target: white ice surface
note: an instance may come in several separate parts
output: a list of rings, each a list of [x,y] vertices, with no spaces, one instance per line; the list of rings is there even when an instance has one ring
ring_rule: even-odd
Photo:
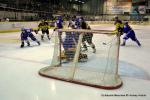
[[[3,41],[4,38],[11,39],[17,38],[18,40],[20,34],[16,33],[0,34],[0,74],[0,100],[150,100],[150,69],[149,71],[150,63],[150,53],[149,55],[150,47],[149,43],[150,41],[150,26],[133,26],[137,35],[138,39],[141,41],[142,47],[138,47],[135,43],[130,40],[128,41],[126,46],[120,48],[120,64],[119,73],[121,76],[124,85],[120,88],[115,90],[108,90],[98,89],[90,87],[73,84],[42,77],[38,73],[39,69],[48,66],[51,62],[53,50],[53,44],[47,40],[42,42],[41,46],[36,46],[37,44],[33,42],[30,44],[35,45],[30,48],[26,47],[22,49],[20,47],[19,49],[20,43],[15,41]],[[110,25],[103,25],[99,26],[92,26],[93,29],[114,29],[114,26]],[[104,95],[115,95],[127,95],[129,96],[101,96]],[[99,45],[99,40],[95,43]],[[147,95],[145,96],[135,96],[137,95]]]

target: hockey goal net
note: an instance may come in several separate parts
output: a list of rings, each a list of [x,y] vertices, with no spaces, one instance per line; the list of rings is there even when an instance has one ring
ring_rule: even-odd
[[[63,29],[61,30],[56,30],[54,34],[53,33],[54,48],[53,57],[50,66],[43,68],[39,71],[39,74],[43,76],[51,78],[69,82],[74,83],[100,88],[107,89],[114,89],[119,88],[122,84],[122,82],[118,74],[119,49],[120,41],[119,35],[113,34],[112,31],[104,30],[97,30],[67,29]],[[84,34],[88,34],[87,36]],[[85,49],[85,45],[86,43],[86,47]]]

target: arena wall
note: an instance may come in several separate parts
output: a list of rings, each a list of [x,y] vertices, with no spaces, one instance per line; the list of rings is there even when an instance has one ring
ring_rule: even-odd
[[[38,27],[39,21],[35,21],[33,22],[0,22],[0,33],[13,32],[21,31],[19,30],[24,27],[25,28],[30,28],[37,29]],[[107,24],[112,24],[115,22],[113,21],[106,20],[102,21],[87,21],[88,24],[92,25]],[[136,24],[145,25],[150,24],[150,22],[149,21],[145,22],[141,21],[142,22],[138,21],[131,21],[128,23],[132,24]],[[68,24],[68,22],[65,22],[66,27]]]
[[[0,19],[3,20],[5,18],[9,18],[11,20],[21,20],[26,19],[31,20],[32,19],[33,20],[37,18],[37,14],[35,13],[31,13],[27,12],[29,13],[25,12],[20,12],[6,11],[0,11]]]
[[[40,22],[0,22],[0,32],[14,32],[18,31],[22,28],[24,27],[27,28],[37,28],[39,23]]]

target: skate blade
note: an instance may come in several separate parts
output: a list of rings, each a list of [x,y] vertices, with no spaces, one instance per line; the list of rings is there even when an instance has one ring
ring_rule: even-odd
[[[89,60],[87,59],[80,59],[79,62],[87,62]]]

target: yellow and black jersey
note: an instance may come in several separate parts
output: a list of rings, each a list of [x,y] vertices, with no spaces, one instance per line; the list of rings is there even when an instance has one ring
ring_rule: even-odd
[[[41,22],[38,26],[39,31],[40,29],[43,30],[48,30],[50,27],[48,23],[49,22]]]
[[[88,27],[87,23],[84,21],[80,23],[81,28],[83,29],[87,29]]]
[[[119,20],[115,22],[115,26],[116,26],[115,32],[116,32],[119,33],[117,32],[121,33],[121,36],[123,34],[123,30],[124,24],[123,25],[122,21]]]

